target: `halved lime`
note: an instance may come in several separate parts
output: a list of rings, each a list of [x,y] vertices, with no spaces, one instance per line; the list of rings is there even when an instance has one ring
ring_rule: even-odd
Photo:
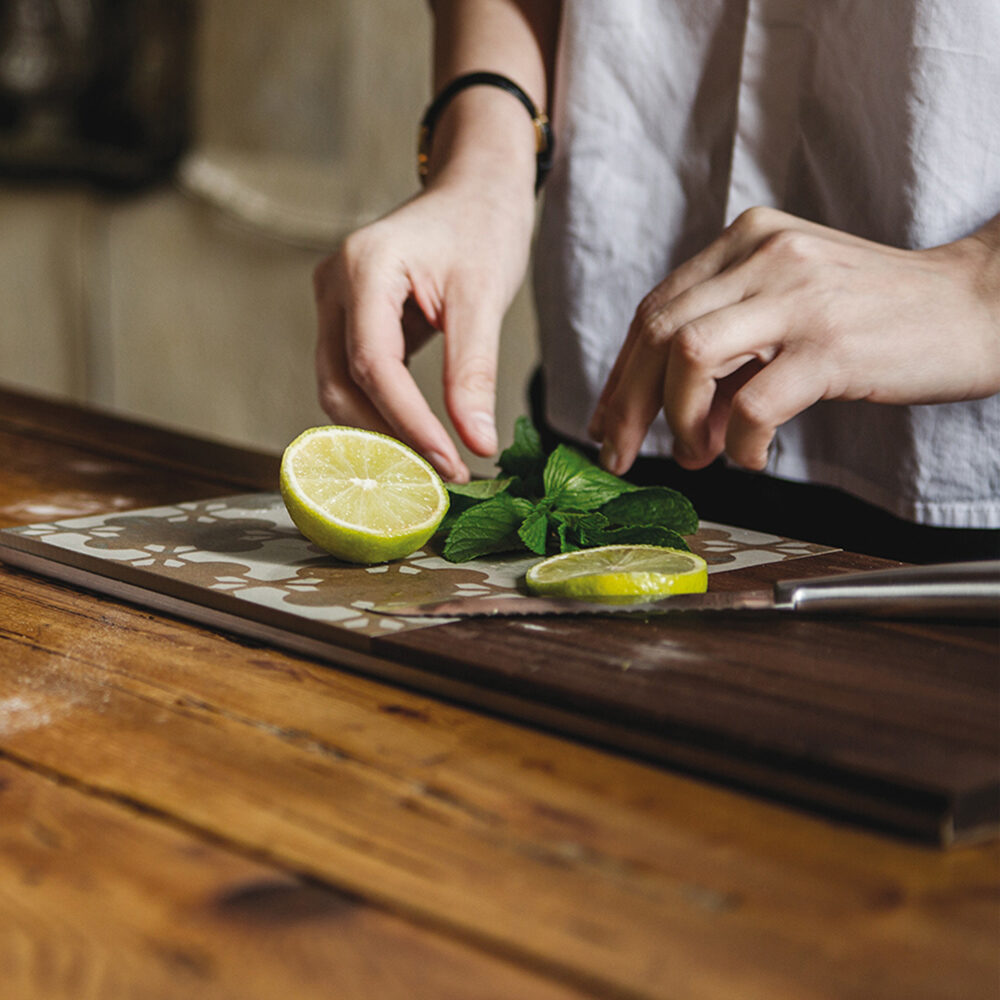
[[[372,564],[403,558],[421,547],[432,535],[449,509],[448,493],[434,468],[412,449],[388,435],[352,427],[326,426],[306,430],[288,445],[282,457],[279,486],[288,514],[304,536],[339,559],[355,563]]]
[[[555,555],[532,566],[526,573],[526,586],[535,594],[571,597],[586,600],[606,601],[652,599],[673,594],[704,592],[707,588],[707,564],[700,556],[679,549],[649,545],[610,545]]]

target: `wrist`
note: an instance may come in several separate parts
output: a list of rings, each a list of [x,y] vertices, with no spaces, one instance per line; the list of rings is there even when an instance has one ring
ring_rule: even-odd
[[[1000,215],[979,230],[957,244],[963,249],[967,269],[971,276],[973,287],[980,300],[992,317],[998,343],[1000,343]]]
[[[966,285],[986,317],[984,338],[981,346],[979,374],[982,385],[978,386],[974,396],[992,395],[1000,390],[1000,215],[977,231],[949,246],[956,251],[955,262],[965,275]]]
[[[1000,216],[997,216],[970,237],[969,242],[975,246],[979,253],[978,285],[985,300],[997,318],[998,328],[1000,328]]]
[[[540,167],[540,136],[537,123],[518,97],[495,86],[473,86],[455,93],[437,112],[424,146],[426,158],[422,163],[422,179],[427,187],[445,183],[472,181],[484,195],[498,194],[506,198],[533,199],[539,180],[545,175]]]

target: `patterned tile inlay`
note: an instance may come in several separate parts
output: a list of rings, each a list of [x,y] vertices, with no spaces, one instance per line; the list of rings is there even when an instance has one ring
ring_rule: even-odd
[[[369,567],[353,566],[333,559],[304,539],[290,521],[278,493],[258,493],[121,513],[59,520],[8,530],[48,545],[93,557],[87,568],[114,577],[117,563],[140,569],[166,581],[175,580],[231,595],[241,601],[280,609],[368,635],[431,625],[435,620],[398,619],[372,614],[370,608],[380,602],[431,600],[517,591],[520,579],[536,557],[493,557],[458,565],[443,560],[428,547],[399,562]],[[704,521],[690,545],[708,560],[711,573],[831,551],[825,547]]]

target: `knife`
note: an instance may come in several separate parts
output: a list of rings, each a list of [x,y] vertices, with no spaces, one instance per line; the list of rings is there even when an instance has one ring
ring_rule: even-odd
[[[559,615],[659,615],[684,611],[761,612],[794,612],[825,615],[857,615],[869,617],[991,620],[1000,622],[1000,560],[915,566],[776,582],[772,588],[739,592],[718,591],[670,596],[658,600],[635,603],[599,603],[570,598],[516,596],[461,597],[418,603],[385,602],[370,609],[379,614],[409,617],[509,617]]]

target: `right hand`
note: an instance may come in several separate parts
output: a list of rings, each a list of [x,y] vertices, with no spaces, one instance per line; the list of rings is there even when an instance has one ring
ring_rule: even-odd
[[[316,364],[320,405],[334,422],[378,430],[403,440],[425,456],[445,479],[466,482],[470,474],[453,441],[420,392],[406,365],[408,358],[438,330],[445,336],[443,383],[446,408],[459,438],[474,453],[485,457],[496,453],[497,437],[494,418],[498,344],[502,319],[525,274],[535,205],[454,181],[437,183],[391,213],[349,236],[339,251],[321,262],[313,275],[318,317]]]

